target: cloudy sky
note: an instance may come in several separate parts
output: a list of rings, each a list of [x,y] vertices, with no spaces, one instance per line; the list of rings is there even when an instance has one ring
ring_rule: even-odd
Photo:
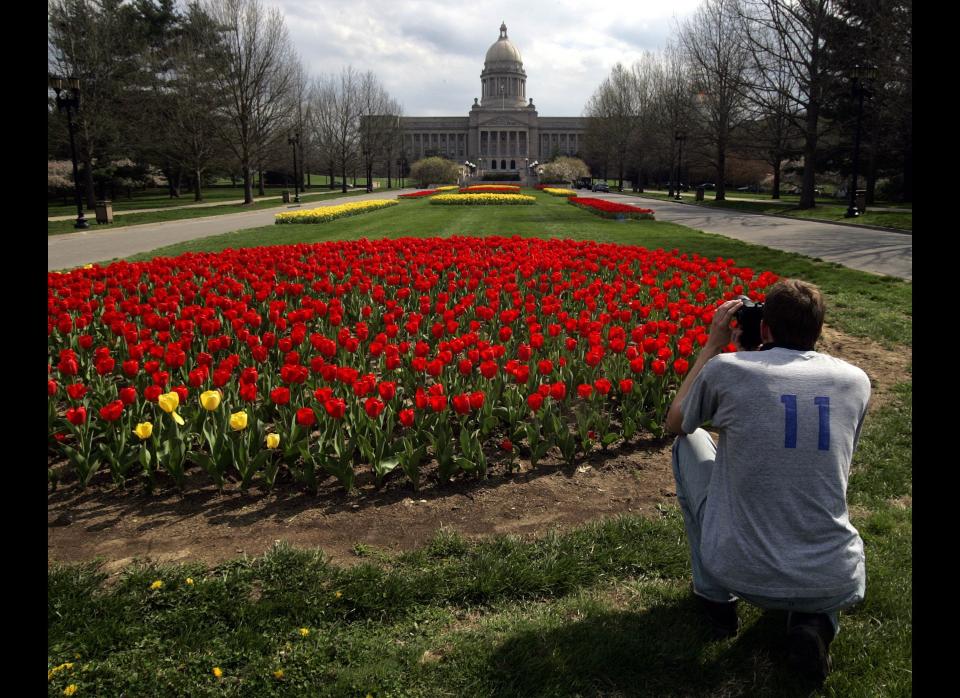
[[[501,20],[507,24],[509,38],[520,51],[527,77],[527,91],[541,116],[580,116],[586,101],[617,61],[630,64],[646,50],[658,52],[675,32],[676,21],[691,15],[701,0],[619,0],[600,2],[593,0],[453,0],[264,0],[264,4],[277,6],[285,16],[295,46],[311,74],[334,73],[349,64],[360,71],[373,70],[391,95],[402,103],[406,116],[466,116],[475,97],[480,97],[480,75],[486,50],[498,39]]]

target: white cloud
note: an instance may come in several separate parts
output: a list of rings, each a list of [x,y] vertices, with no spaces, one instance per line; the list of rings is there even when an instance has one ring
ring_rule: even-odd
[[[402,103],[407,116],[467,115],[475,97],[480,97],[480,75],[486,50],[497,40],[501,21],[506,23],[510,40],[519,48],[527,75],[527,91],[542,116],[580,116],[584,104],[615,63],[631,64],[646,50],[658,51],[675,31],[674,16],[681,19],[694,11],[701,0],[618,0],[592,5],[584,0],[527,0],[523,2],[496,0],[472,3],[425,0],[264,0],[284,13],[291,37],[310,74],[337,73],[348,64],[361,71],[373,70],[393,97]]]

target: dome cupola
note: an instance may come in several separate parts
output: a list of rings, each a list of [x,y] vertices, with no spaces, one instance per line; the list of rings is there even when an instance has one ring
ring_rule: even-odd
[[[526,106],[526,97],[525,84],[526,74],[523,68],[520,52],[508,38],[506,24],[502,23],[500,27],[500,35],[496,42],[491,45],[486,54],[484,68],[481,74],[482,101],[481,106],[491,108],[521,108]]]

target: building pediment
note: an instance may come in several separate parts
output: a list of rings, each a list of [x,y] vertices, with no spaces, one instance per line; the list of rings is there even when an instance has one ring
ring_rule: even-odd
[[[479,124],[482,126],[498,126],[521,127],[527,127],[529,123],[525,120],[520,120],[514,119],[501,115],[488,119],[484,119],[481,117]]]

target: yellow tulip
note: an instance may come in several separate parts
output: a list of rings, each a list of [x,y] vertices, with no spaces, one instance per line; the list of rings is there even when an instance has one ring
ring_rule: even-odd
[[[153,430],[153,426],[151,422],[144,422],[142,423],[138,423],[135,429],[134,428],[134,433],[142,440],[149,438],[152,434]]]
[[[172,413],[179,405],[179,396],[177,392],[173,391],[165,394],[161,394],[158,398],[158,404],[166,413]]]
[[[236,413],[231,414],[229,421],[230,427],[235,431],[239,431],[245,429],[248,423],[248,415],[244,410]]]
[[[275,433],[271,433],[266,436],[266,447],[269,449],[273,449],[277,448],[280,442],[280,435]]]
[[[171,390],[171,392],[158,396],[158,403],[162,410],[163,410],[171,415],[176,423],[180,425],[184,425],[184,419],[175,411],[179,405],[179,396],[177,392]]]
[[[210,390],[200,394],[200,401],[203,408],[209,411],[214,411],[221,405],[222,396],[220,392],[216,390]]]

